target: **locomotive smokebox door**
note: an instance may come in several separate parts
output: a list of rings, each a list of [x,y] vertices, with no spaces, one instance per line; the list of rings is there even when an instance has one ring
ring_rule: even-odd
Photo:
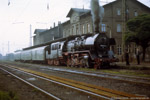
[[[116,45],[116,42],[114,38],[109,38],[109,44],[112,45]]]

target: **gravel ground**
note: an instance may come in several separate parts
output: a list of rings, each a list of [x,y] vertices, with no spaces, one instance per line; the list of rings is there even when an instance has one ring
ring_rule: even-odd
[[[14,93],[15,93],[16,97],[17,95],[18,100],[49,100],[52,98],[49,98],[41,93],[33,89],[32,88],[21,81],[17,79],[12,76],[11,76],[3,71],[1,69],[0,72],[0,91],[10,92],[10,91]]]
[[[23,65],[20,63],[18,64],[22,66],[20,66],[32,69],[46,73],[50,75],[53,75],[62,77],[70,79],[84,82],[96,85],[101,86],[115,90],[121,91],[134,94],[147,96],[150,97],[150,86],[146,85],[138,84],[133,84],[122,82],[120,81],[107,79],[101,78],[90,77],[81,75],[67,73],[55,71],[53,71],[46,69],[40,68],[44,66],[45,67],[49,67],[51,66],[40,65],[24,64]]]

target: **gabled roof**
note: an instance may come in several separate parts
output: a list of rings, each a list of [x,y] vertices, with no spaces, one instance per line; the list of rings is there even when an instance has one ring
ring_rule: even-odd
[[[140,0],[130,0],[138,3],[142,6],[150,9],[150,7],[147,6],[140,2]],[[107,4],[103,5],[103,7],[105,7],[115,3],[118,1],[121,1],[119,0],[115,0],[117,1],[113,1]]]
[[[68,14],[67,13],[67,17],[71,17],[71,14],[74,12],[76,12],[80,15],[84,13],[86,13],[90,11],[89,9],[85,9],[75,8],[71,8]]]
[[[48,30],[49,29],[35,29],[34,34],[41,33]]]
[[[140,2],[141,1],[135,0],[142,5],[142,6],[147,8],[150,9],[150,7],[147,6]]]
[[[141,1],[135,0],[131,0],[138,3],[144,8],[150,9],[150,7],[147,6],[140,2]],[[106,7],[112,5],[120,0],[115,0],[117,1],[113,1],[107,4],[103,5],[103,7]],[[80,14],[81,18],[83,15],[83,17],[87,15],[87,14],[91,14],[91,10],[88,10],[87,12]],[[70,9],[70,11],[71,11],[71,10]]]

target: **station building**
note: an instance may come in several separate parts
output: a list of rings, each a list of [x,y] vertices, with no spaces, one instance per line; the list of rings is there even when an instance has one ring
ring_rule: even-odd
[[[64,37],[63,36],[63,30],[61,22],[58,22],[58,26],[55,26],[55,22],[53,28],[52,27],[49,29],[35,29],[34,34],[35,34],[33,38],[33,46],[38,45],[49,42],[52,40],[60,38]]]
[[[140,2],[136,0],[125,0],[125,4],[123,9],[122,5],[123,7],[123,0],[117,0],[113,2],[111,2],[103,6],[104,10],[104,14],[102,22],[100,27],[100,31],[102,32],[106,32],[107,36],[113,38],[115,38],[116,44],[117,45],[112,46],[112,49],[118,58],[120,58],[120,60],[123,60],[124,47],[123,40],[123,35],[125,31],[125,24],[128,20],[137,16],[141,14],[145,14],[146,13],[150,14],[150,8],[146,6]],[[39,43],[42,43],[50,41],[54,38],[51,37],[53,36],[52,33],[57,33],[55,34],[56,36],[55,37],[59,38],[66,37],[72,35],[79,35],[91,33],[95,34],[93,27],[93,23],[92,19],[91,10],[89,9],[83,9],[75,8],[71,8],[66,17],[68,17],[71,19],[59,25],[58,26],[57,28],[55,27],[51,29],[44,31],[46,32],[41,32],[39,36],[36,33],[36,36],[34,38],[35,45],[39,44],[35,41],[37,40],[40,41]],[[136,49],[139,48],[134,44],[133,44],[129,46],[130,58],[131,60],[135,58]],[[150,49],[147,49],[146,59],[150,60]]]

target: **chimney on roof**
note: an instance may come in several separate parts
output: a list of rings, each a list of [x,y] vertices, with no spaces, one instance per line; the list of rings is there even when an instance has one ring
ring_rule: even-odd
[[[54,23],[54,29],[55,27],[55,21]]]
[[[83,11],[84,9],[84,4],[83,6]]]
[[[58,21],[58,24],[61,24],[61,21]]]

